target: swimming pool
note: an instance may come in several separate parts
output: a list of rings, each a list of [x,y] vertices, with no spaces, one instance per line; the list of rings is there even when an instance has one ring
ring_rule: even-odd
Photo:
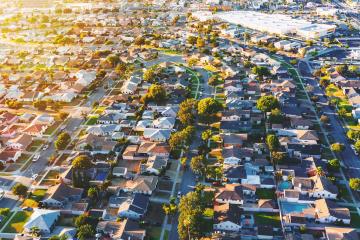
[[[291,202],[281,201],[280,200],[281,210],[284,213],[282,214],[294,213],[298,213],[303,212],[304,209],[311,208],[311,205],[306,203]]]
[[[279,183],[278,188],[279,191],[283,191],[287,189],[291,189],[292,187],[292,183],[288,181],[281,181],[283,182]]]

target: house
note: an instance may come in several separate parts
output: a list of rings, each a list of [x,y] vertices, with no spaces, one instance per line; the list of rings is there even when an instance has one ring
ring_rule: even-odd
[[[319,199],[314,202],[314,203],[316,211],[316,222],[325,223],[332,223],[341,222],[345,224],[350,224],[351,217],[350,216],[350,212],[348,208],[343,207],[339,207],[336,203],[326,199]]]
[[[165,142],[170,138],[171,130],[169,129],[165,129],[147,128],[149,129],[145,129],[143,133],[143,137],[147,140],[158,142]]]
[[[13,114],[9,112],[3,112],[0,116],[0,122],[4,124],[10,124],[15,122],[20,118],[15,114]]]
[[[33,139],[32,138],[30,135],[26,134],[22,134],[17,137],[13,139],[9,139],[6,144],[9,148],[16,150],[26,150],[27,147],[31,144]]]
[[[159,175],[163,169],[167,166],[168,160],[168,158],[161,157],[157,155],[153,155],[148,158],[146,163],[140,165],[140,169],[141,173],[147,172],[152,174]]]
[[[136,175],[132,180],[128,180],[125,184],[123,191],[127,192],[140,193],[142,194],[151,195],[154,190],[155,190],[158,183],[158,177],[154,176],[150,176]]]
[[[59,219],[60,215],[60,211],[58,210],[54,210],[40,209],[36,208],[32,214],[29,219],[25,224],[24,227],[24,231],[30,233],[34,227],[38,228],[40,232],[40,233],[47,234],[51,233],[54,227],[57,220]]]
[[[241,181],[242,179],[246,179],[247,177],[247,175],[245,169],[243,165],[239,165],[241,166],[232,166],[225,169],[224,170],[224,181],[227,181],[233,183],[237,183]]]
[[[122,221],[101,221],[97,224],[96,231],[99,233],[110,237],[110,239],[121,240],[143,240],[145,239],[146,231],[140,228],[138,223],[129,219],[126,219]]]
[[[162,117],[155,119],[153,122],[153,126],[154,128],[165,129],[173,129],[173,128],[175,124],[175,118],[173,117]]]
[[[340,240],[338,239],[347,240],[359,240],[359,237],[357,232],[356,229],[352,228],[336,227],[332,227],[326,226],[325,229],[325,234],[326,240]]]
[[[149,205],[149,196],[143,195],[144,194],[135,193],[133,197],[127,200],[120,204],[118,211],[118,216],[122,218],[127,218],[133,220],[138,220],[142,218],[145,214]]]
[[[329,181],[326,177],[318,176],[316,174],[316,176],[308,178],[304,178],[298,177],[293,178],[292,183],[294,187],[294,190],[301,192],[302,194],[306,194],[307,193],[310,197],[319,198],[332,199],[336,199],[338,194],[338,190],[336,186]]]
[[[107,125],[101,125],[91,126],[87,128],[86,132],[90,134],[92,134],[98,136],[109,136],[116,132],[119,132],[121,128],[121,126],[114,124],[111,124]]]
[[[290,124],[292,128],[298,129],[301,130],[308,130],[313,127],[313,123],[312,121],[308,119],[298,118],[291,118],[290,120]]]
[[[42,137],[49,126],[50,125],[44,124],[31,124],[31,125],[24,129],[23,132],[32,136],[37,137]]]
[[[76,188],[69,186],[62,182],[58,184],[48,188],[47,193],[44,199],[42,202],[45,206],[57,208],[64,208],[68,203],[73,202],[79,201],[81,198],[84,190],[80,188]]]
[[[241,218],[241,212],[239,207],[240,206],[232,204],[226,203],[224,204],[214,205],[214,223],[213,227],[215,231],[237,232],[239,232],[241,228],[240,220]]]
[[[241,185],[239,184],[226,184],[224,188],[219,189],[219,191],[215,196],[215,201],[219,203],[226,203],[231,204],[242,205],[244,201],[243,194],[243,189]]]
[[[47,114],[44,114],[40,115],[35,118],[32,123],[35,124],[45,124],[49,126],[53,124],[55,121],[54,117],[51,116]]]
[[[232,146],[236,147],[240,147],[244,144],[242,143],[247,140],[248,136],[246,133],[242,134],[229,133],[225,134],[220,134],[220,136],[223,142],[224,148]]]
[[[1,162],[5,164],[9,162],[16,162],[17,160],[21,155],[21,151],[10,149],[4,149],[4,150],[0,152],[0,162]]]

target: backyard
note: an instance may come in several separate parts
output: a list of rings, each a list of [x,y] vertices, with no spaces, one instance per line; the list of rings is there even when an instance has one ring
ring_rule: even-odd
[[[276,227],[281,227],[280,217],[279,214],[269,213],[254,213],[254,215],[255,221],[257,225],[264,225]]]

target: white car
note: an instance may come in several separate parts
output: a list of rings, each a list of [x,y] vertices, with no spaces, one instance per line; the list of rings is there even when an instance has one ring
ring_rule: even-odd
[[[49,146],[48,144],[47,144],[43,146],[42,150],[47,150]]]
[[[40,156],[40,154],[38,153],[36,153],[33,158],[32,161],[35,162],[38,160],[39,160]]]
[[[38,174],[34,174],[31,178],[33,180],[35,180],[38,176]]]
[[[181,198],[182,194],[180,190],[177,195],[177,198]]]
[[[354,145],[350,145],[351,148],[355,154],[355,155],[359,155],[359,154],[356,150]]]

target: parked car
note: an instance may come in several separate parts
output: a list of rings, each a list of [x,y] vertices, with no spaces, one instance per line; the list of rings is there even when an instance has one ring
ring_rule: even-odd
[[[49,146],[48,144],[45,144],[42,149],[43,150],[47,150]]]
[[[177,198],[181,198],[182,194],[180,190],[177,195]]]
[[[359,155],[359,154],[356,150],[354,145],[352,143],[350,146],[353,151],[355,155]]]
[[[36,153],[33,158],[32,161],[35,162],[38,160],[39,160],[40,156],[40,154],[38,153]]]
[[[33,174],[35,175],[32,175],[31,179],[33,180],[37,180],[36,179],[38,176],[38,174]]]

